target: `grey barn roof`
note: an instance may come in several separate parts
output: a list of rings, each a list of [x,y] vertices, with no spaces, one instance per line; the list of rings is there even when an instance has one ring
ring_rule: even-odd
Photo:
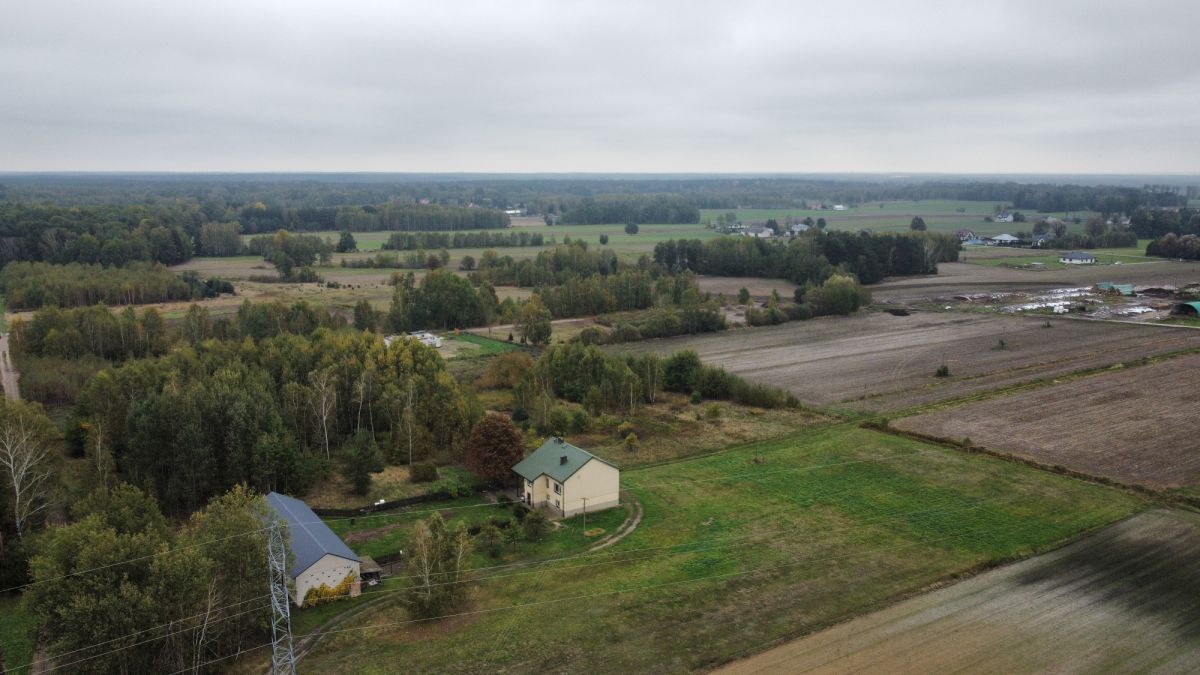
[[[349,548],[303,501],[271,491],[266,497],[267,504],[288,524],[289,543],[293,558],[290,574],[294,579],[327,554],[344,558],[356,562],[361,561]]]

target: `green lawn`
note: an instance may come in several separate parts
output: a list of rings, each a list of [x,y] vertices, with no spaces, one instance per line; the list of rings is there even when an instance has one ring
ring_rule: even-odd
[[[463,344],[459,346],[452,358],[480,358],[489,357],[513,351],[519,349],[519,345],[466,332],[447,338]]]
[[[645,509],[645,519],[632,535],[607,551],[480,580],[458,618],[414,625],[398,603],[382,604],[348,624],[381,628],[330,635],[301,666],[311,672],[384,672],[403,662],[410,670],[448,672],[523,671],[552,664],[554,670],[581,672],[675,672],[702,669],[769,641],[811,631],[873,609],[940,580],[1044,549],[1137,510],[1142,502],[1128,494],[982,455],[971,455],[847,425],[809,431],[722,454],[623,472],[623,486],[637,494]]]
[[[0,596],[0,649],[0,654],[3,658],[2,663],[7,673],[27,673],[30,669],[21,667],[30,663],[34,657],[34,616],[28,612],[19,596]]]

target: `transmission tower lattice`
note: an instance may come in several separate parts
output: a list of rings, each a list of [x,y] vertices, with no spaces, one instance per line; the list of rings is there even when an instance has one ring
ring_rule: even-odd
[[[292,645],[290,619],[290,598],[287,585],[287,554],[282,529],[279,522],[275,522],[269,530],[268,544],[269,576],[272,617],[272,674],[277,675],[295,675],[295,659]]]

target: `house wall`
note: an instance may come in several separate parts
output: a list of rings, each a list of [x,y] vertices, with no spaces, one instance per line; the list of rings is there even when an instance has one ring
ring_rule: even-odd
[[[564,516],[569,517],[582,512],[584,508],[583,498],[587,498],[587,509],[589,513],[617,506],[619,502],[619,470],[599,460],[592,459],[567,480],[565,486]]]
[[[293,600],[298,606],[302,605],[305,596],[310,588],[319,587],[322,583],[332,588],[342,582],[348,574],[353,573],[359,578],[360,564],[341,557],[327,554],[295,578],[295,594]],[[351,589],[351,597],[357,597],[361,591],[361,582],[356,580]]]

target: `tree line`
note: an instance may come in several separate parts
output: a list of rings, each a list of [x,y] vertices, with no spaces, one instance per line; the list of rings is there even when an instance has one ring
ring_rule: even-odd
[[[75,263],[119,266],[134,262],[155,262],[172,265],[187,261],[194,255],[192,230],[202,224],[194,219],[195,213],[180,209],[139,205],[64,207],[41,204],[2,202],[0,206],[0,265],[14,261],[37,261],[62,264]]]
[[[1196,234],[1189,234],[1177,235],[1172,232],[1148,243],[1145,255],[1150,256],[1190,260],[1200,260],[1200,237]]]
[[[645,404],[653,403],[662,391],[699,395],[704,398],[730,401],[763,408],[793,407],[799,403],[791,394],[760,384],[752,384],[718,367],[703,365],[694,351],[677,352],[665,358],[652,353],[616,355],[579,340],[563,345],[556,345],[547,349],[531,364],[518,364],[518,371],[509,375],[516,404],[513,417],[527,417],[540,428],[555,426],[549,419],[560,398],[579,404],[592,416],[607,412],[629,415]]]
[[[538,246],[544,246],[545,238],[542,233],[531,233],[524,230],[514,232],[457,232],[452,234],[441,232],[416,232],[392,233],[382,246],[382,250],[391,250],[406,251],[432,249],[469,248],[496,248]]]
[[[132,263],[124,267],[118,267],[79,263],[55,264],[40,262],[10,262],[0,272],[0,290],[4,295],[8,308],[14,310],[28,310],[50,305],[69,307],[87,306],[99,303],[110,305],[139,304],[198,299],[233,292],[232,285],[219,279],[200,280],[194,273],[177,275],[159,263]]]
[[[654,261],[670,270],[690,270],[701,274],[785,278],[799,284],[820,283],[840,270],[854,274],[862,284],[877,283],[889,275],[936,274],[937,262],[956,261],[960,247],[957,238],[939,233],[915,232],[899,234],[855,234],[844,232],[827,232],[797,237],[788,242],[769,241],[751,237],[721,237],[708,240],[670,240],[658,243],[654,250]]]
[[[562,213],[561,222],[567,224],[649,223],[664,224],[683,224],[700,223],[700,212],[696,206],[680,195],[615,195],[596,198],[587,197],[573,203]]]

